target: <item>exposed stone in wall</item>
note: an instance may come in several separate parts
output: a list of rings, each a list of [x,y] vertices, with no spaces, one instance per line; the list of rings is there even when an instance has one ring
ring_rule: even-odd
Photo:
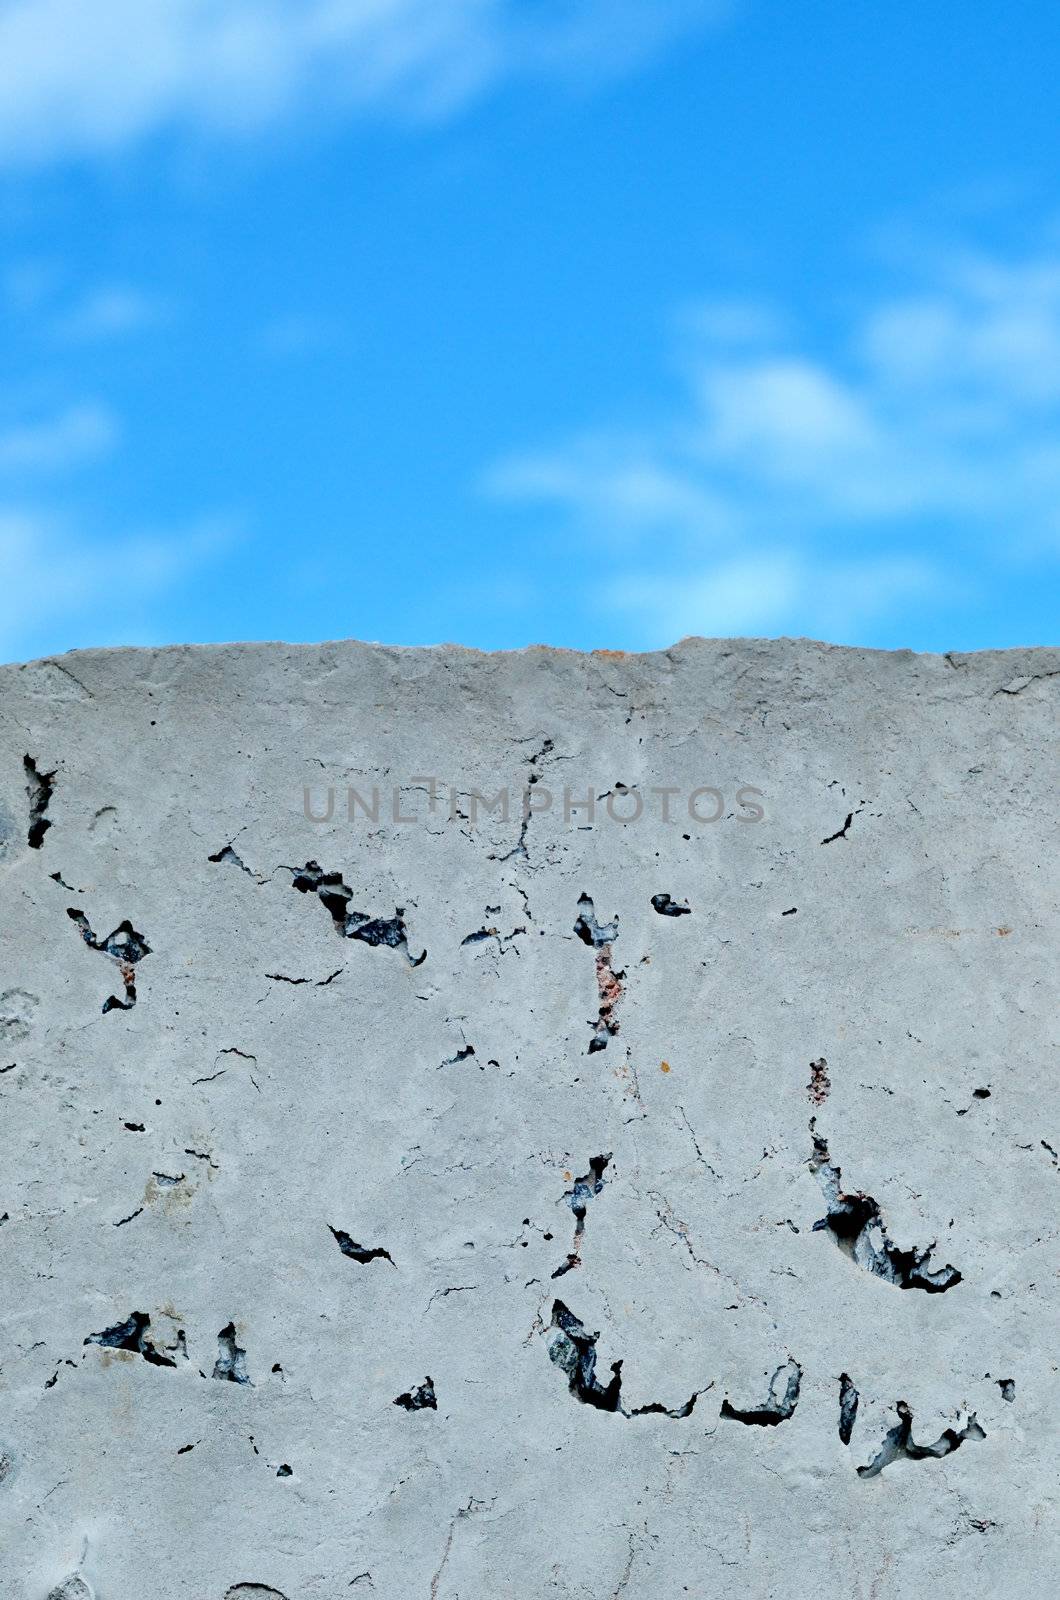
[[[648,1600],[1047,1594],[1057,1566],[1058,1226],[1056,651],[918,657],[791,643],[689,641],[656,655],[396,650],[352,644],[85,652],[0,673],[0,1593],[30,1600],[409,1600]]]

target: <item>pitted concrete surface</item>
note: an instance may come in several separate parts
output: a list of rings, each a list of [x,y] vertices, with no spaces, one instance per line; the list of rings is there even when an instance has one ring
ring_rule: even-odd
[[[401,650],[352,643],[83,652],[0,672],[0,1593],[30,1600],[498,1600],[987,1596],[1048,1593],[1058,1567],[1060,1124],[1056,1063],[1058,652],[1033,650],[933,657],[784,642],[690,640],[657,655]]]

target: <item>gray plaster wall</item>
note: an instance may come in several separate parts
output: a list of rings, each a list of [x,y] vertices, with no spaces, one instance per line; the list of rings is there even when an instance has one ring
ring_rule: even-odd
[[[1033,650],[934,657],[791,642],[689,640],[656,655],[400,650],[350,643],[84,652],[0,671],[0,1590],[16,1600],[498,1600],[1035,1595],[1052,1591],[1060,1550],[1060,1121],[1056,1071],[1056,746],[1060,653]]]

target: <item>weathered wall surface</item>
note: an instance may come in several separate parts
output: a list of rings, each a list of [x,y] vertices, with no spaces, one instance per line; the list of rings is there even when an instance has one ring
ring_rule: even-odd
[[[0,1593],[30,1600],[334,1600],[544,1600],[1005,1595],[1047,1593],[1056,1577],[1060,1449],[1060,1115],[1055,1071],[1057,654],[1041,650],[930,658],[785,643],[690,641],[656,656],[400,651],[352,644],[89,652],[0,673]]]

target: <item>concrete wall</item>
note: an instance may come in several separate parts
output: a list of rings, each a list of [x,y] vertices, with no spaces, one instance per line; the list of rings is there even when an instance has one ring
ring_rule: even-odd
[[[783,643],[690,641],[658,655],[404,651],[352,644],[88,652],[0,671],[0,1594],[102,1600],[545,1600],[1032,1595],[1052,1589],[1058,1549],[1060,1132],[1055,1053],[1057,652],[931,657]]]

